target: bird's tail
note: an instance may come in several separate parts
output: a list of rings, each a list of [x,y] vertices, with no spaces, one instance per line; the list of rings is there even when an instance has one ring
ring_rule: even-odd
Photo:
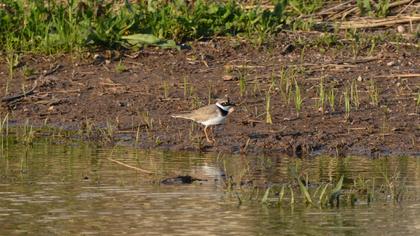
[[[192,119],[190,116],[190,114],[172,114],[171,117],[176,118],[188,119]]]

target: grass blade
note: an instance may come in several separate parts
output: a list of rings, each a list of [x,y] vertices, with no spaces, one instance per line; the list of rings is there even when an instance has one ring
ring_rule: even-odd
[[[297,181],[299,185],[301,193],[304,195],[305,199],[305,201],[311,204],[313,204],[310,194],[307,188],[303,184],[300,180],[300,178],[297,178]]]

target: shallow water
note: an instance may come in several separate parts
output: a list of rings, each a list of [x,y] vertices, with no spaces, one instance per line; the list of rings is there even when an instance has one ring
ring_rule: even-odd
[[[304,160],[284,157],[253,157],[204,155],[187,153],[150,152],[126,148],[106,149],[83,145],[55,145],[44,142],[28,147],[15,144],[2,149],[0,160],[0,235],[114,235],[118,234],[137,235],[361,235],[420,235],[420,203],[418,194],[420,190],[420,158],[403,157],[374,159],[350,157],[346,158],[334,158],[322,157]],[[243,177],[244,170],[250,171],[246,178],[253,178],[256,184],[262,185],[287,179],[290,165],[298,166],[314,181],[325,181],[345,174],[347,183],[358,177],[377,179],[377,183],[383,182],[383,167],[391,174],[396,173],[405,183],[408,195],[399,205],[386,200],[378,200],[369,205],[361,202],[355,206],[321,209],[299,205],[280,208],[262,205],[257,202],[245,202],[240,204],[227,192],[222,181],[226,171],[235,178]],[[159,179],[187,174],[207,181],[181,185],[159,185]],[[111,158],[130,165],[154,171],[155,175],[149,176],[106,159]]]

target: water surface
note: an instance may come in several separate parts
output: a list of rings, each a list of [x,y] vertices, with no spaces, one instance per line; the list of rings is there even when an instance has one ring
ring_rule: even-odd
[[[0,235],[115,235],[119,234],[136,235],[368,235],[420,235],[420,202],[417,197],[420,187],[420,162],[419,158],[400,157],[373,159],[359,157],[337,158],[323,157],[299,160],[286,157],[260,157],[220,156],[185,153],[149,152],[128,148],[103,149],[85,145],[58,145],[41,142],[32,146],[10,145],[2,150],[0,160]],[[248,178],[253,178],[257,184],[262,185],[287,179],[290,165],[298,165],[314,182],[335,179],[344,174],[348,183],[357,178],[376,178],[378,184],[385,181],[383,175],[385,168],[390,176],[397,176],[403,181],[409,195],[399,204],[381,199],[369,205],[362,202],[353,207],[349,206],[322,209],[300,205],[277,208],[250,201],[239,204],[226,190],[223,176],[231,175],[235,178],[244,178],[245,171]],[[207,181],[181,185],[159,185],[159,179],[178,175],[190,175]],[[111,158],[130,165],[153,171],[157,174],[151,176],[117,164],[106,158]]]

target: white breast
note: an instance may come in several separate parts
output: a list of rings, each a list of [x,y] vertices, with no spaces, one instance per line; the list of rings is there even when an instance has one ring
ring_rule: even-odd
[[[218,125],[223,123],[225,121],[226,117],[227,116],[218,116],[213,118],[212,118],[205,121],[199,122],[202,124],[206,126]]]

